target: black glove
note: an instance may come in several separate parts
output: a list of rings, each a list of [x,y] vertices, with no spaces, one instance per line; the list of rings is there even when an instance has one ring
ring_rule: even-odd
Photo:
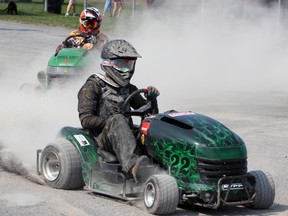
[[[87,40],[88,43],[91,43],[95,44],[96,42],[96,37],[94,35],[90,35],[90,36]]]
[[[63,48],[72,48],[73,46],[73,42],[70,40],[66,40],[68,41],[63,41],[63,42],[62,45],[63,43]]]
[[[145,93],[144,94],[145,97],[149,100],[153,99],[159,96],[160,95],[160,91],[155,87],[154,86],[151,86],[147,87],[147,89],[148,91]]]

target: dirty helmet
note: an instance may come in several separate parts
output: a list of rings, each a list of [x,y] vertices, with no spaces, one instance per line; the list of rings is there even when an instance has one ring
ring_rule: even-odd
[[[136,50],[128,41],[120,39],[112,40],[106,43],[103,48],[101,54],[101,67],[111,79],[112,79],[120,86],[124,87],[128,85],[132,76],[133,76],[135,69],[136,60],[141,57]]]

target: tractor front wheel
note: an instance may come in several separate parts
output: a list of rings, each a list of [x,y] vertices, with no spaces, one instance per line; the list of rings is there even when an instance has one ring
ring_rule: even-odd
[[[257,209],[266,209],[270,207],[273,204],[275,196],[275,187],[274,182],[272,177],[269,173],[261,171],[262,170],[257,170],[255,171],[251,171],[249,174],[255,177],[256,191],[256,195],[253,203],[248,205],[247,206],[247,207]]]
[[[155,214],[159,215],[164,214],[172,214],[175,212],[178,205],[179,199],[179,191],[178,186],[176,180],[172,177],[168,175],[164,174],[160,174],[158,175],[154,175],[152,176],[146,181],[144,189],[144,203],[147,209],[150,214]]]

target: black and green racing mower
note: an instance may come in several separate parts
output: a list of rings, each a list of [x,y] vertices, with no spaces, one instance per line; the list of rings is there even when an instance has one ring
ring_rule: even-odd
[[[48,186],[61,189],[79,189],[84,187],[90,191],[118,199],[126,200],[143,199],[148,212],[152,214],[174,214],[178,205],[198,205],[217,210],[221,206],[244,206],[249,208],[262,209],[268,208],[273,204],[275,196],[275,189],[274,182],[270,174],[259,170],[247,172],[247,152],[245,144],[241,138],[221,123],[207,116],[189,111],[185,112],[169,111],[162,113],[150,115],[148,110],[152,107],[149,100],[146,106],[124,113],[129,116],[141,116],[141,123],[134,125],[136,130],[135,137],[152,163],[148,166],[149,175],[144,183],[136,183],[132,177],[124,173],[115,156],[98,148],[96,139],[83,129],[67,126],[61,129],[55,141],[50,143],[42,150],[37,150],[37,173],[43,176],[44,180]],[[147,91],[147,89],[139,89],[131,94],[124,103],[125,108],[134,95]]]

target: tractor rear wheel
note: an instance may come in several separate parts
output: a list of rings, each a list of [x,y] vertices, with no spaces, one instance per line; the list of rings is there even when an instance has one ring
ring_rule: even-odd
[[[40,165],[41,172],[47,185],[54,188],[65,189],[78,189],[83,188],[84,182],[82,177],[82,173],[81,164],[78,151],[75,146],[64,138],[58,138],[55,142],[48,144],[42,152],[41,156]]]

